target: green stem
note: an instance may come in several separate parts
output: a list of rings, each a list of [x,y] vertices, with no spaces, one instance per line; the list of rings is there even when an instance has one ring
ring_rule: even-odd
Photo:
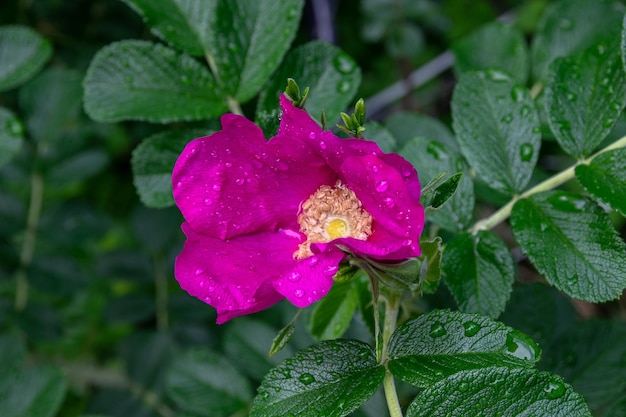
[[[396,328],[400,302],[400,294],[392,290],[386,292],[385,301],[385,316],[383,328],[383,341],[381,363],[386,364],[388,360],[388,347],[390,338]],[[397,395],[394,378],[388,369],[386,369],[385,377],[383,382],[383,386],[388,408],[391,417],[402,417],[402,412]]]
[[[155,277],[156,321],[158,330],[163,331],[167,330],[169,321],[168,310],[167,303],[168,305],[168,280],[165,262],[162,255],[155,255],[153,263]]]
[[[214,77],[218,85],[223,86],[223,83],[219,74],[215,59],[213,55],[207,52],[205,54],[205,58]],[[230,111],[234,114],[243,115],[243,112],[241,108],[240,103],[233,97],[226,95],[226,103]]]
[[[575,174],[575,170],[577,166],[589,163],[597,156],[608,151],[624,147],[626,146],[626,136],[625,136],[586,159],[581,160],[565,170],[558,173],[515,197],[505,205],[498,210],[489,217],[478,222],[468,230],[473,233],[482,230],[487,230],[492,228],[504,221],[510,216],[513,207],[517,201],[535,194],[553,189],[574,178]]]
[[[29,285],[27,272],[32,262],[34,252],[37,238],[37,230],[41,213],[43,201],[44,184],[41,174],[35,169],[31,176],[31,189],[29,206],[25,234],[20,254],[20,264],[17,272],[16,281],[16,289],[14,306],[15,310],[20,311],[26,307],[28,300]]]
[[[243,112],[239,103],[237,100],[230,96],[227,96],[226,99],[227,105],[230,111],[234,114],[241,115],[243,116]]]

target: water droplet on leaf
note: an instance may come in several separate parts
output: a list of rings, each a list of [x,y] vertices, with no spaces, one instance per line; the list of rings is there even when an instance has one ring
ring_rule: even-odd
[[[458,390],[461,392],[467,392],[469,388],[469,384],[466,382],[461,382],[458,387]]]
[[[447,332],[443,324],[439,322],[436,322],[431,325],[431,327],[429,335],[433,338],[437,338],[443,336],[447,334]]]
[[[525,143],[521,145],[520,150],[520,157],[522,161],[527,162],[531,160],[534,154],[534,150],[532,145],[529,143]]]
[[[309,385],[317,380],[315,378],[312,374],[308,373],[302,373],[298,378],[298,379],[301,383],[305,385]]]
[[[343,53],[338,53],[333,60],[334,67],[341,73],[348,74],[354,71],[355,67],[355,63],[350,57]]]
[[[7,129],[10,134],[15,137],[18,137],[23,135],[24,131],[23,127],[20,121],[14,118],[12,118],[7,121],[6,126]]]
[[[473,321],[467,321],[463,323],[464,331],[464,333],[466,337],[471,337],[475,335],[480,331],[481,327],[479,324]]]
[[[546,397],[550,399],[556,399],[561,397],[565,394],[566,390],[565,386],[561,380],[559,376],[552,376],[549,382],[544,388],[544,392],[546,393]]]
[[[530,360],[535,360],[540,354],[540,350],[536,343],[528,336],[516,330],[512,330],[507,336],[504,349],[503,348],[504,353],[514,356],[521,359]]]

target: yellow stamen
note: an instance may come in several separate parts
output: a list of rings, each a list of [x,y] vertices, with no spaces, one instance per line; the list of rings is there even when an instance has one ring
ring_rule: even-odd
[[[347,236],[348,227],[347,223],[341,219],[337,218],[328,222],[326,225],[325,231],[331,239],[335,239]]]

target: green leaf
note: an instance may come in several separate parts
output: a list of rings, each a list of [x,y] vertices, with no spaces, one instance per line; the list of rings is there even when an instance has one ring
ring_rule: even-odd
[[[51,417],[55,416],[64,398],[67,387],[66,379],[61,371],[52,367],[47,366],[27,369],[13,368],[7,372],[0,373],[0,399],[0,414],[4,417]]]
[[[5,91],[23,84],[37,74],[49,59],[52,53],[51,43],[29,27],[14,25],[9,25],[0,27],[0,91]]]
[[[422,194],[422,199],[426,208],[437,209],[444,205],[455,193],[463,176],[462,171],[449,177],[430,192]]]
[[[196,138],[209,135],[211,132],[199,129],[190,129],[184,130],[178,129],[155,134],[141,142],[133,152],[131,161],[133,174],[133,181],[142,202],[148,207],[161,208],[175,205],[172,193],[171,173],[175,163],[187,143]]]
[[[521,85],[517,84],[505,74],[496,70],[488,70],[463,74],[456,85],[451,104],[454,127],[461,150],[470,164],[492,188],[510,194],[522,191],[529,181],[537,160],[540,146],[540,120],[528,90]]]
[[[375,354],[371,346],[357,340],[335,340],[333,341],[324,341],[303,350],[273,370],[266,376],[258,390],[258,394],[254,401],[250,417],[295,416],[302,417],[339,417],[349,415],[375,393],[384,378],[385,368],[381,365],[377,364]]]
[[[453,231],[461,231],[470,225],[473,219],[473,213],[475,200],[473,184],[467,166],[461,157],[444,144],[421,137],[415,137],[406,143],[399,153],[416,167],[422,184],[426,184],[444,171],[451,173],[461,171],[465,174],[461,178],[457,189],[448,202],[433,213],[429,215],[429,220],[445,229]]]
[[[626,103],[626,76],[616,42],[598,44],[575,56],[556,59],[549,69],[545,93],[545,104],[551,129],[561,147],[570,155],[577,158],[589,156],[592,152],[612,130]]]
[[[483,26],[469,35],[456,42],[452,48],[455,58],[454,70],[458,74],[470,71],[495,67],[500,69],[512,75],[517,82],[525,84],[528,77],[529,63],[529,55],[527,46],[522,33],[516,27],[498,22],[493,22]]]
[[[591,320],[573,325],[570,333],[562,336],[549,352],[545,362],[549,370],[562,376],[579,392],[583,395],[592,411],[600,411],[610,404],[624,397],[626,390],[626,365],[624,353],[624,340],[626,340],[626,324],[616,320]]]
[[[503,311],[509,298],[515,278],[515,266],[511,254],[503,241],[490,231],[480,230],[476,234],[464,233],[456,236],[446,245],[443,255],[444,280],[455,299],[461,311],[478,313],[495,318]]]
[[[578,180],[593,197],[606,204],[618,211],[624,216],[626,216],[626,148],[622,148],[603,153],[597,156],[587,165],[583,164],[576,167],[575,173]]]
[[[396,139],[400,145],[404,145],[412,139],[416,137],[422,137],[437,141],[453,152],[458,152],[458,145],[450,129],[439,120],[433,117],[427,115],[405,112],[397,112],[391,116],[386,120],[385,125]]]
[[[199,348],[193,348],[173,361],[165,381],[165,391],[168,397],[184,412],[200,415],[209,415],[217,417],[229,416],[246,408],[252,396],[252,390],[247,379],[240,374],[227,360],[208,350]]]
[[[582,0],[561,0],[548,5],[538,24],[537,33],[531,46],[532,75],[539,80],[545,79],[549,65],[556,58],[573,54],[601,41],[618,37],[624,14],[624,6],[618,2],[612,1]],[[596,22],[602,22],[601,26]]]
[[[0,166],[8,162],[20,151],[24,137],[24,129],[20,120],[8,109],[0,107]]]
[[[291,339],[296,328],[297,317],[300,316],[298,312],[295,317],[284,327],[279,331],[273,340],[271,346],[269,350],[269,356],[273,356],[284,349],[287,345]]]
[[[326,113],[329,123],[339,118],[339,113],[347,107],[356,92],[361,80],[361,71],[354,60],[338,48],[330,44],[319,41],[313,41],[300,46],[289,52],[282,64],[269,81],[266,87],[262,90],[256,110],[255,120],[269,136],[275,134],[279,121],[278,97],[284,90],[288,78],[293,78],[301,88],[310,88],[306,103],[306,108],[313,118],[320,122],[322,111]]]
[[[82,92],[81,82],[83,75],[77,71],[58,68],[47,69],[19,90],[19,100],[20,106],[26,115],[24,119],[27,130],[31,137],[39,142],[50,144],[55,141],[57,146],[62,146],[58,142],[66,138],[67,133],[73,129],[80,119],[81,112]]]
[[[444,310],[434,310],[413,320],[406,322],[395,331],[389,342],[389,370],[396,376],[408,383],[421,387],[428,387],[458,372],[465,370],[485,368],[494,366],[521,367],[532,367],[542,354],[539,348],[528,336],[501,323],[480,315]]]
[[[431,294],[435,292],[438,286],[442,274],[441,263],[442,256],[441,243],[442,242],[441,237],[437,237],[432,240],[422,240],[420,243],[422,254],[420,258],[423,258],[420,279],[421,289],[423,293]]]
[[[223,338],[223,344],[224,350],[231,361],[244,373],[259,381],[275,366],[287,357],[293,353],[289,346],[285,347],[281,353],[271,357],[268,354],[268,348],[271,344],[276,333],[275,329],[261,321],[247,318],[242,318],[235,321],[226,328]]]
[[[210,72],[193,58],[161,45],[143,41],[127,40],[111,44],[100,50],[91,62],[84,82],[85,86],[84,102],[86,111],[93,119],[103,122],[114,122],[124,120],[139,120],[165,123],[175,121],[204,119],[220,115],[227,110],[223,96]]]
[[[538,271],[553,285],[573,297],[592,302],[601,302],[618,298],[626,286],[626,245],[617,235],[606,213],[596,204],[584,197],[566,192],[552,191],[535,195],[518,201],[513,208],[511,215],[511,224],[515,238]]]
[[[317,303],[312,313],[310,320],[310,331],[312,336],[319,340],[335,339],[342,336],[348,328],[356,310],[358,303],[358,295],[353,281],[351,280],[341,283],[335,283],[327,295]]]
[[[583,397],[575,392],[570,385],[566,384],[561,377],[531,369],[512,369],[499,367],[485,369],[464,371],[454,375],[420,392],[407,410],[406,417],[449,416],[522,416],[547,417],[591,417]]]
[[[205,56],[209,62],[225,93],[241,102],[247,101],[256,94],[271,74],[278,66],[296,34],[304,4],[304,0],[285,0],[278,2],[273,0],[241,1],[165,0],[157,2],[146,0],[125,0],[143,16],[158,36],[192,55]]]

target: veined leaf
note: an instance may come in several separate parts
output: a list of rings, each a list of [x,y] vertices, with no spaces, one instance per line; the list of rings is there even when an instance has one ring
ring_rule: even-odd
[[[140,120],[165,123],[175,121],[204,119],[220,115],[227,110],[223,94],[208,69],[186,54],[181,54],[168,47],[144,41],[127,40],[111,44],[100,50],[91,62],[84,82],[85,88],[84,103],[86,112],[94,119],[103,122],[114,122],[122,120]]]
[[[52,53],[51,43],[29,27],[14,25],[0,27],[0,91],[5,91],[23,84],[37,74],[48,60]]]
[[[301,417],[336,417],[347,416],[375,393],[384,378],[385,368],[377,363],[375,353],[370,345],[354,340],[328,340],[305,349],[273,370],[266,376],[258,390],[258,394],[254,401],[250,417],[296,416]]]
[[[515,268],[511,254],[505,244],[494,233],[487,231],[480,231],[474,235],[466,233],[458,235],[449,242],[443,253],[444,280],[462,311],[483,314],[495,318],[503,311],[510,296],[515,276]]]
[[[442,310],[435,310],[405,323],[394,332],[389,343],[389,370],[396,376],[408,383],[421,387],[431,386],[453,374],[461,371],[499,366],[518,368],[531,368],[541,355],[539,347],[527,335],[481,315]]]
[[[600,154],[593,159],[589,165],[580,165],[576,167],[575,173],[578,180],[593,197],[607,204],[619,212],[626,217],[626,149],[622,148]]]
[[[496,70],[487,70],[467,73],[461,76],[453,94],[452,105],[453,124],[461,150],[469,163],[492,188],[510,194],[522,191],[529,181],[537,160],[540,146],[540,122],[534,103],[525,87],[514,82],[508,75]]]
[[[354,281],[350,280],[342,283],[335,283],[327,295],[317,303],[311,315],[310,328],[312,336],[319,340],[334,339],[341,337],[349,326],[358,305],[358,298],[357,289]]]
[[[618,298],[626,287],[626,245],[618,236],[607,215],[601,208],[587,198],[566,192],[552,191],[539,194],[518,201],[513,208],[511,215],[511,225],[516,239],[535,267],[553,285],[573,297],[592,302],[601,302]]]

